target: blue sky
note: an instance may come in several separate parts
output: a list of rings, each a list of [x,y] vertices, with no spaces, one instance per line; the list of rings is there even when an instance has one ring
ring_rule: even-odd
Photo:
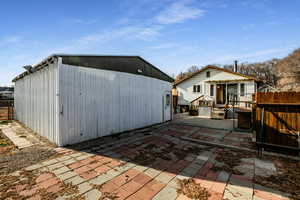
[[[23,1],[11,0],[9,1],[1,1],[0,8],[0,85],[9,84],[13,77],[23,71],[22,66],[36,63],[53,53],[106,54],[129,55],[140,55],[170,75],[177,74],[193,65],[201,66],[208,64],[224,64],[231,63],[236,59],[242,62],[262,61],[276,57],[280,58],[287,55],[294,49],[300,47],[300,0],[159,0],[91,0],[87,1],[29,0]]]

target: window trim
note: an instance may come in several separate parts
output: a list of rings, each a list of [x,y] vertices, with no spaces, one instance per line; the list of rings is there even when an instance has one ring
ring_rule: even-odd
[[[206,78],[210,78],[210,71],[207,71],[206,74]]]
[[[193,92],[196,93],[197,91],[197,85],[193,85]]]
[[[245,96],[245,83],[241,83],[240,86],[240,96]],[[242,88],[243,88],[243,92],[242,93]],[[243,84],[243,87],[242,86]]]
[[[210,95],[211,97],[214,96],[214,85],[211,84],[210,87]]]
[[[197,85],[197,92],[200,93],[201,93],[201,85]]]
[[[197,84],[199,85],[193,85],[193,93],[202,93],[202,84]]]

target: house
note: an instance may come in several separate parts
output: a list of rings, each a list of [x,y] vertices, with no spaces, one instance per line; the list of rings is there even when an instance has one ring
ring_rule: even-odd
[[[103,136],[106,136],[159,123],[165,122],[172,119],[172,107],[171,92],[173,79],[151,64],[139,56],[60,55],[52,55],[35,66],[25,66],[27,71],[14,78],[15,86],[15,109],[16,119],[46,138],[60,146],[68,145]]]
[[[192,105],[195,101],[200,100],[213,102],[214,105],[221,105],[230,104],[235,101],[241,101],[245,103],[252,100],[252,94],[257,91],[257,84],[258,80],[256,78],[228,70],[214,66],[209,65],[188,77],[178,81],[174,83],[174,87],[176,88],[178,96],[178,106],[183,107],[188,107]]]
[[[277,88],[265,83],[261,83],[263,84],[260,84],[257,91],[260,92],[280,92],[280,89]]]
[[[0,99],[7,99],[5,100],[9,99],[13,99],[14,95],[14,88],[9,86],[4,86],[0,87]]]

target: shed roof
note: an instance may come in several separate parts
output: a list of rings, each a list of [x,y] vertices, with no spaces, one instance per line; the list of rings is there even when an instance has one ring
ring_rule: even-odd
[[[175,86],[189,79],[202,72],[203,72],[208,69],[213,69],[222,71],[233,74],[244,77],[245,79],[243,80],[249,80],[260,81],[257,78],[247,75],[231,71],[226,69],[211,65],[209,65],[205,67],[194,73],[187,77],[177,81],[176,80],[174,84]]]
[[[53,58],[62,57],[62,63],[70,65],[77,66],[92,68],[107,70],[123,72],[134,74],[142,75],[170,82],[174,82],[174,79],[156,67],[139,56],[127,56],[105,55],[86,55],[64,54],[55,54],[50,56],[38,64],[33,67],[32,73],[48,65],[46,63],[53,62]],[[13,83],[14,82],[31,73],[26,71],[13,79]]]

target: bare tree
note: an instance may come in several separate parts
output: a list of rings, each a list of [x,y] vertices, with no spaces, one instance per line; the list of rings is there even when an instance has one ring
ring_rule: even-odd
[[[240,64],[238,67],[237,72],[247,75],[252,76],[274,87],[277,86],[281,87],[285,85],[289,85],[288,88],[292,88],[293,91],[295,87],[300,89],[300,48],[295,50],[292,54],[282,59],[274,59],[263,62],[249,63],[245,62]],[[184,72],[180,72],[176,77],[176,81],[183,79],[200,70],[202,67],[192,66]],[[228,64],[223,66],[224,68],[233,71],[235,66],[232,64]],[[223,65],[215,64],[215,66],[221,66]]]
[[[275,66],[278,61],[278,59],[272,59],[272,60],[264,62],[258,63],[241,63],[238,67],[237,72],[243,74],[255,77],[258,79],[259,79],[272,86],[275,86],[278,79],[278,78],[276,75],[276,73]],[[229,70],[233,71],[234,66],[233,65],[224,65],[224,68]]]
[[[276,73],[279,78],[277,85],[281,90],[288,91],[300,91],[300,48],[298,48],[292,53],[286,57],[280,60],[279,61],[276,65]]]
[[[175,80],[177,81],[185,78],[191,75],[196,72],[198,72],[201,68],[202,67],[192,66],[188,68],[185,72],[181,72],[177,75]]]

